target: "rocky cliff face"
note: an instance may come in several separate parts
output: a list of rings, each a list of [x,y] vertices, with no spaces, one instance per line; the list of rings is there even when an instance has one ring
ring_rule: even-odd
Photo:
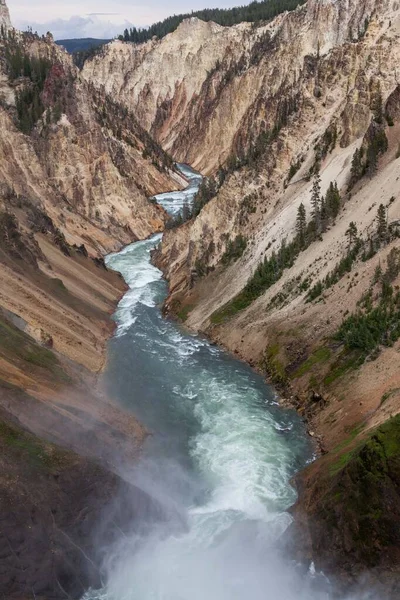
[[[279,74],[276,90],[271,93],[270,81],[263,80],[260,93],[270,95],[256,106],[247,124],[250,131],[257,122],[261,108],[268,123],[264,130],[267,135],[253,154],[243,144],[237,152],[245,166],[228,175],[215,199],[203,209],[198,218],[175,232],[166,232],[160,258],[168,274],[173,292],[190,288],[197,261],[207,268],[216,268],[226,248],[226,240],[241,234],[249,238],[252,246],[239,265],[235,265],[236,277],[230,279],[229,293],[225,288],[224,299],[240,290],[268,248],[277,247],[282,239],[295,235],[296,211],[302,201],[310,212],[311,175],[316,162],[322,160],[322,186],[324,193],[331,180],[336,182],[345,192],[350,173],[352,155],[369,127],[377,96],[385,102],[397,88],[396,64],[399,52],[398,36],[399,14],[391,10],[374,17],[374,6],[369,3],[353,5],[354,13],[345,11],[341,3],[316,2],[299,11],[306,32],[300,36],[292,33],[294,40],[290,45],[286,36],[278,47],[263,53],[261,71],[274,71]],[[310,24],[316,12],[316,23],[330,22],[319,45],[320,55],[307,54],[296,62],[299,55],[298,37],[306,39],[311,52],[310,39],[319,37]],[[365,14],[371,15],[366,31],[359,40],[336,46],[322,55],[321,49],[335,40],[339,43],[350,29],[355,27],[355,13],[359,29]],[[341,10],[346,15],[343,26],[333,26],[333,14],[336,19]],[[371,227],[375,214],[363,215],[365,229]],[[285,18],[299,19],[297,11]],[[342,250],[340,242],[336,239],[338,255]],[[396,145],[395,129],[389,131]],[[397,217],[396,206],[392,206],[393,216]],[[296,172],[289,180],[290,168]],[[240,128],[236,139],[242,139]],[[277,51],[280,59],[275,62]],[[336,235],[343,235],[341,228]],[[283,52],[290,54],[284,59]]]
[[[216,194],[193,219],[166,234],[156,258],[171,284],[166,310],[185,319],[192,329],[203,331],[258,368],[290,396],[289,401],[307,418],[311,434],[328,455],[298,482],[304,492],[298,505],[300,536],[309,540],[309,558],[330,575],[338,564],[344,581],[354,583],[367,566],[386,582],[398,578],[400,560],[386,560],[398,544],[398,516],[395,509],[389,515],[385,489],[397,501],[398,462],[377,446],[385,420],[399,412],[400,371],[398,318],[400,193],[399,175],[400,97],[397,74],[400,55],[400,3],[390,0],[311,0],[305,5],[262,26],[244,24],[228,28],[190,18],[168,37],[139,46],[113,41],[79,73],[51,40],[16,34],[12,41],[12,62],[2,39],[0,130],[1,231],[0,256],[4,340],[15,340],[1,348],[0,376],[7,383],[2,404],[11,420],[18,415],[20,425],[55,443],[65,444],[65,413],[82,434],[74,440],[73,448],[93,458],[119,430],[124,451],[131,426],[138,441],[144,432],[104,406],[94,415],[97,401],[80,388],[73,400],[60,393],[67,377],[77,377],[64,356],[96,372],[104,361],[104,337],[109,327],[106,315],[121,290],[121,282],[104,272],[97,255],[163,227],[164,214],[145,200],[147,195],[173,186],[169,159],[151,137],[174,155],[211,175],[222,166]],[[349,529],[341,518],[345,497],[357,498],[360,477],[372,491],[366,514],[344,506],[352,521]],[[100,443],[87,433],[85,412],[107,423]],[[386,477],[379,478],[369,457],[377,453]],[[14,45],[30,58],[22,73]],[[370,523],[374,540],[358,536]],[[321,201],[330,187],[329,216]],[[40,60],[45,78],[31,76]],[[29,392],[23,403],[11,385]],[[321,532],[327,532],[334,543],[321,543]],[[347,330],[341,330],[342,321],[353,314]],[[313,188],[318,197],[318,211],[312,203]],[[391,434],[397,446],[398,422]],[[51,346],[60,354],[48,354]]]
[[[12,25],[11,24],[9,11],[7,6],[5,0],[0,0],[0,30],[2,27],[4,31],[10,29],[11,29]]]
[[[0,115],[1,181],[17,194],[25,196],[42,205],[68,239],[87,245],[92,253],[101,253],[138,238],[143,238],[163,227],[164,217],[163,212],[148,202],[147,197],[161,190],[166,190],[177,185],[168,170],[171,164],[168,158],[156,146],[130,113],[89,87],[80,77],[73,66],[68,55],[54,45],[51,40],[42,40],[30,35],[20,36],[16,34],[15,39],[2,41],[5,57],[2,62],[3,82],[0,92],[4,99]],[[36,84],[18,70],[18,52],[29,57],[31,62],[40,61],[47,73],[40,96],[40,110],[34,123],[22,120],[32,111],[21,94]]]
[[[171,159],[150,137],[129,111],[82,80],[68,55],[55,44],[50,36],[44,38],[11,30],[0,38],[0,216],[4,233],[0,266],[4,283],[0,292],[0,303],[7,311],[19,315],[38,339],[50,338],[55,349],[91,370],[97,371],[103,366],[105,332],[110,330],[108,315],[123,289],[123,283],[105,272],[102,255],[163,228],[165,219],[164,211],[147,200],[152,194],[182,185],[179,177],[174,174]],[[74,322],[76,306],[83,319],[81,326]],[[95,312],[87,310],[86,302],[94,304]],[[56,279],[61,281],[64,288],[53,285]],[[59,298],[63,288],[67,294]],[[97,311],[98,323],[93,326]],[[90,319],[81,327],[86,316]]]
[[[400,411],[399,339],[390,326],[368,350],[364,335],[368,336],[374,314],[397,314],[399,267],[394,267],[399,251],[398,229],[400,218],[399,150],[399,95],[397,68],[400,51],[400,11],[397,2],[310,2],[304,7],[267,25],[273,35],[260,48],[254,64],[232,71],[221,65],[212,73],[205,97],[210,98],[218,79],[221,87],[206,110],[197,96],[190,102],[191,117],[181,131],[183,141],[192,136],[198,163],[211,172],[228,154],[220,151],[226,128],[231,128],[229,146],[236,159],[229,162],[217,195],[203,207],[199,215],[175,230],[167,232],[156,258],[171,284],[166,309],[259,368],[282,389],[309,422],[310,431],[330,458],[304,477],[306,489],[299,506],[310,541],[310,555],[324,571],[333,573],[338,564],[345,581],[354,583],[366,567],[365,555],[369,554],[373,576],[391,581],[393,598],[399,566],[377,559],[375,544],[382,543],[388,557],[391,543],[364,540],[361,553],[357,531],[360,521],[347,530],[339,508],[328,510],[326,489],[317,482],[325,482],[333,463],[340,473],[350,453],[373,434],[375,428]],[[324,198],[332,181],[341,195],[339,210],[309,243],[304,244],[299,237],[299,207],[303,205],[309,227],[313,227],[312,187],[318,186],[317,171],[321,178],[321,193]],[[381,484],[371,478],[375,502],[386,513]],[[348,239],[354,224],[361,245],[352,258],[353,242]],[[323,548],[318,541],[326,527],[335,541]],[[378,210],[381,204],[382,226],[393,232],[380,242]],[[395,304],[387,304],[382,289],[389,281]],[[354,495],[347,477],[358,465],[355,453],[353,466],[338,478],[349,483],[349,494]],[[387,517],[396,533],[399,524],[395,511]],[[215,143],[217,162],[209,159]],[[347,338],[342,331],[343,320],[349,328]],[[345,548],[357,548],[350,559]],[[236,120],[237,107],[244,110]],[[339,493],[347,495],[344,484]]]
[[[360,2],[324,2],[315,0],[293,12],[281,15],[270,23],[259,27],[245,24],[227,28],[193,19],[183,22],[177,31],[160,40],[154,40],[141,46],[116,42],[106,46],[103,53],[84,65],[83,76],[99,89],[103,89],[117,97],[137,114],[141,122],[177,159],[188,162],[205,173],[213,172],[233,154],[245,153],[263,130],[274,125],[278,111],[282,111],[282,100],[296,97],[305,66],[305,57],[324,55],[345,42],[358,37],[364,30],[366,21],[376,12],[377,20],[382,12],[388,17],[395,5],[387,0],[378,3],[374,0]]]
[[[101,558],[97,551],[102,542],[93,536],[98,529],[99,513],[123,487],[130,496],[130,506],[134,492],[112,472],[115,456],[132,462],[147,432],[134,419],[122,413],[96,387],[96,374],[105,366],[106,342],[114,327],[110,317],[126,286],[119,276],[106,270],[102,255],[163,228],[166,214],[147,197],[183,184],[173,172],[172,162],[127,109],[90,86],[80,77],[69,56],[57,47],[51,39],[12,30],[5,2],[0,2],[0,418],[1,471],[0,482],[0,556],[0,595],[9,598],[80,598],[89,586],[99,586]],[[109,541],[117,522],[122,529],[135,514],[122,508],[105,528],[103,542]]]

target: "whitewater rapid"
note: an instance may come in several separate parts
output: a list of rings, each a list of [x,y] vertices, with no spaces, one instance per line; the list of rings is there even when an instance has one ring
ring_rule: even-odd
[[[136,243],[107,258],[107,266],[122,273],[129,287],[115,314],[117,332],[110,345],[106,383],[125,408],[132,411],[153,434],[145,446],[142,459],[133,468],[133,482],[157,501],[163,508],[165,518],[121,533],[121,539],[106,551],[104,588],[88,592],[84,600],[304,600],[328,598],[325,591],[315,591],[313,578],[286,558],[280,539],[292,520],[287,510],[297,498],[290,478],[312,458],[312,451],[300,419],[295,413],[279,408],[274,390],[246,365],[236,360],[201,337],[189,333],[176,323],[162,318],[160,306],[168,291],[161,272],[149,262],[151,250],[161,241],[161,235],[148,240]],[[187,198],[187,192],[177,198],[178,192],[157,198],[173,214]],[[202,179],[188,169],[185,174],[191,178],[190,195]]]

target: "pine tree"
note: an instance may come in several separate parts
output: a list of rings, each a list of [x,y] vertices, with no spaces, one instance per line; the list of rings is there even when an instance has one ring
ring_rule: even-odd
[[[378,166],[378,155],[377,153],[374,145],[370,145],[368,148],[367,155],[367,171],[370,177],[371,177],[376,173]]]
[[[356,149],[353,155],[351,169],[351,175],[349,185],[349,190],[354,186],[356,182],[360,180],[364,173],[363,152],[362,148]]]
[[[400,272],[400,248],[392,248],[387,258],[387,267],[385,276],[389,282],[393,282],[396,279]]]
[[[346,232],[346,236],[348,239],[348,247],[350,251],[354,243],[357,238],[358,232],[357,226],[354,221],[350,222],[349,226]]]
[[[379,262],[375,270],[373,278],[373,283],[374,285],[380,281],[383,273],[381,265],[381,263]]]
[[[334,219],[336,218],[340,210],[341,201],[340,194],[338,189],[337,182],[331,182],[326,194],[325,200],[327,216]]]
[[[191,219],[191,212],[189,204],[187,200],[185,200],[185,201],[182,208],[182,218],[183,222],[185,222]]]
[[[303,248],[305,243],[306,221],[306,210],[303,203],[301,203],[298,209],[296,223],[296,228],[298,235],[300,247]]]
[[[371,177],[374,175],[377,170],[378,166],[378,160],[379,156],[383,154],[387,151],[388,147],[388,140],[384,128],[380,127],[375,129],[369,144],[367,152],[367,168],[368,172]]]
[[[318,233],[320,229],[321,219],[321,185],[320,187],[321,181],[320,176],[318,171],[314,177],[312,189],[311,201],[312,211],[312,217],[315,224],[315,228]]]
[[[385,241],[387,238],[388,229],[387,220],[386,207],[382,204],[379,205],[377,216],[377,232],[378,236],[381,241]]]
[[[320,223],[321,231],[323,234],[326,230],[328,222],[328,216],[327,205],[324,197],[322,195],[321,199],[320,208]]]

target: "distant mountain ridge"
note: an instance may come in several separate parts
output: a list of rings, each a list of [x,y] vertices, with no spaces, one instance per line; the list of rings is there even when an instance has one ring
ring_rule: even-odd
[[[56,44],[65,48],[68,53],[72,54],[76,52],[80,52],[89,50],[103,45],[109,43],[111,39],[82,38],[81,38],[75,39],[67,39],[57,40]]]

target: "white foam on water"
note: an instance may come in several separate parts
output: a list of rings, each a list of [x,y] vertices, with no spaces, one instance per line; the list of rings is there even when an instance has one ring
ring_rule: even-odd
[[[154,307],[153,320],[139,326],[137,306],[155,307],[160,298],[161,273],[150,264],[150,249],[161,239],[157,237],[129,246],[119,253],[109,256],[106,264],[122,273],[130,288],[120,303],[115,315],[119,335],[131,331],[133,344],[136,335],[144,349],[170,373],[174,383],[164,400],[181,408],[182,430],[188,412],[197,424],[189,440],[188,454],[202,489],[201,497],[196,499],[196,492],[186,495],[180,490],[191,486],[192,472],[187,472],[171,458],[169,469],[163,469],[165,456],[160,456],[154,471],[159,476],[153,476],[150,462],[139,463],[135,483],[166,506],[174,505],[186,527],[168,530],[165,524],[156,524],[144,533],[124,532],[119,542],[108,551],[106,565],[107,579],[103,590],[87,592],[86,600],[327,600],[328,593],[312,591],[310,581],[315,575],[311,568],[311,577],[299,576],[279,555],[276,549],[277,540],[291,523],[291,516],[286,512],[297,497],[290,482],[299,453],[305,453],[303,433],[296,433],[292,418],[274,408],[277,398],[255,383],[255,377],[246,368],[226,359],[224,354],[205,340],[186,334],[175,324],[163,321]],[[182,200],[182,195],[171,194],[166,201],[174,203]]]
[[[185,204],[191,205],[198,190],[200,184],[203,178],[202,176],[194,171],[189,166],[179,163],[177,166],[181,172],[187,179],[189,183],[188,187],[184,190],[175,192],[169,192],[155,195],[154,198],[158,204],[159,204],[173,216],[177,215],[183,208]]]
[[[142,304],[152,308],[156,303],[156,293],[151,284],[158,282],[162,279],[162,273],[150,263],[150,252],[157,244],[161,240],[161,236],[157,235],[148,240],[129,245],[120,252],[109,255],[106,259],[107,266],[122,273],[129,288],[128,292],[124,295],[117,307],[114,317],[117,323],[117,328],[116,335],[119,336],[127,332],[136,322],[136,317],[135,312],[138,305]]]

